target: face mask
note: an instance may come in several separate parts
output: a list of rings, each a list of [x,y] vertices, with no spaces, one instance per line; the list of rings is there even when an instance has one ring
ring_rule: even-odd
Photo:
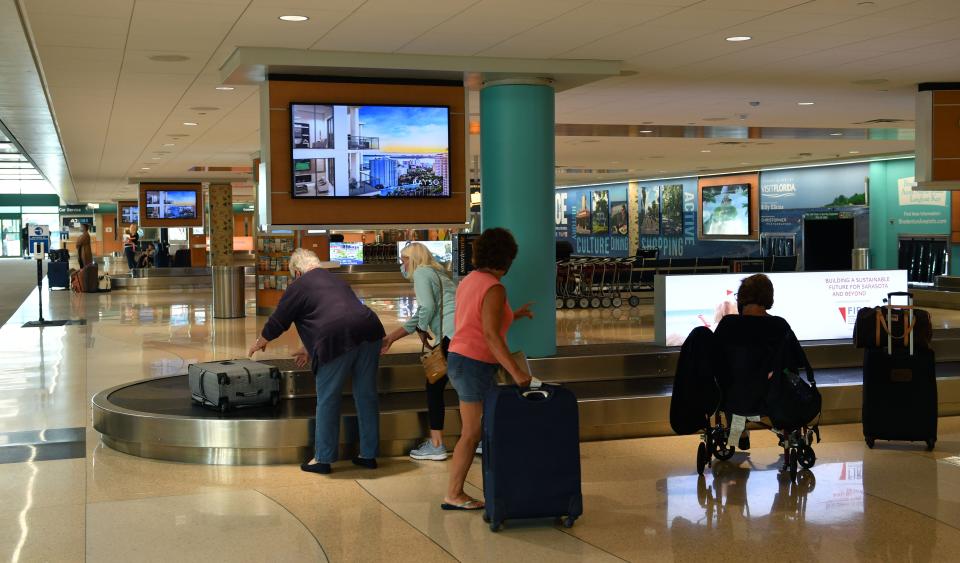
[[[400,267],[400,271],[402,275],[405,279],[409,279],[409,274],[407,270],[405,265],[401,263]]]

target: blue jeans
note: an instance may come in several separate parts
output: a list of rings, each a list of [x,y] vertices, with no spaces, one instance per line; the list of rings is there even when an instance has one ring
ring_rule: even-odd
[[[317,400],[315,435],[315,459],[321,463],[333,463],[339,458],[339,439],[342,391],[348,375],[352,375],[352,390],[358,418],[360,439],[360,457],[371,459],[377,457],[379,442],[379,412],[377,386],[377,376],[382,340],[363,343],[315,369]]]

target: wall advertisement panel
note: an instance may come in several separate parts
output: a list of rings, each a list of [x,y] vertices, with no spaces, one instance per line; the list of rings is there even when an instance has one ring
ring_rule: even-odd
[[[598,185],[591,188],[566,188],[555,190],[555,235],[557,240],[568,240],[573,244],[574,254],[607,257],[626,257],[629,253],[629,218],[632,202],[628,204],[628,193],[627,184]]]
[[[826,340],[851,338],[857,313],[862,308],[880,305],[889,292],[907,291],[907,272],[903,270],[882,270],[874,271],[794,272],[768,274],[775,288],[775,303],[769,314],[781,316],[787,320],[800,340]],[[736,292],[745,274],[718,274],[714,275],[691,275],[657,276],[655,283],[655,334],[658,345],[681,346],[693,328],[704,325],[713,331],[724,315],[736,313]]]

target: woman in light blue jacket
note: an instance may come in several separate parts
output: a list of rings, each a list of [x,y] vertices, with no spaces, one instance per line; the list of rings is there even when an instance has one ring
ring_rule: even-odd
[[[424,244],[411,243],[401,251],[401,271],[406,279],[412,279],[418,306],[416,313],[401,327],[388,334],[383,342],[382,353],[386,353],[394,342],[416,331],[423,338],[432,338],[435,345],[440,345],[445,358],[454,332],[455,296],[456,286]],[[409,453],[413,459],[443,461],[448,455],[443,440],[443,432],[445,407],[443,393],[449,378],[445,375],[434,383],[426,382],[430,438]]]

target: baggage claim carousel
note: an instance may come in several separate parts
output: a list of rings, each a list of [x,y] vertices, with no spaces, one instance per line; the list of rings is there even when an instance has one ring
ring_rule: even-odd
[[[99,393],[92,399],[94,426],[107,446],[132,455],[157,459],[208,464],[243,465],[298,463],[311,456],[314,408],[312,374],[296,368],[290,360],[264,360],[275,363],[284,372],[286,397],[277,408],[246,409],[223,414],[192,404],[186,374],[123,384]],[[562,384],[575,392],[579,400],[581,440],[595,440],[670,435],[669,408],[672,379],[679,349],[639,344],[562,347],[555,358],[530,360],[533,374],[544,381]],[[415,354],[396,354],[383,357],[379,373],[381,456],[403,456],[428,433],[422,370]],[[856,422],[860,420],[863,351],[854,348],[849,341],[807,342],[805,346],[823,396],[823,424]],[[938,361],[939,415],[960,415],[960,329],[934,331],[934,346]],[[357,421],[348,385],[343,400],[341,438],[342,457],[354,454],[358,440]],[[451,446],[460,429],[455,392],[448,390],[445,436]]]

